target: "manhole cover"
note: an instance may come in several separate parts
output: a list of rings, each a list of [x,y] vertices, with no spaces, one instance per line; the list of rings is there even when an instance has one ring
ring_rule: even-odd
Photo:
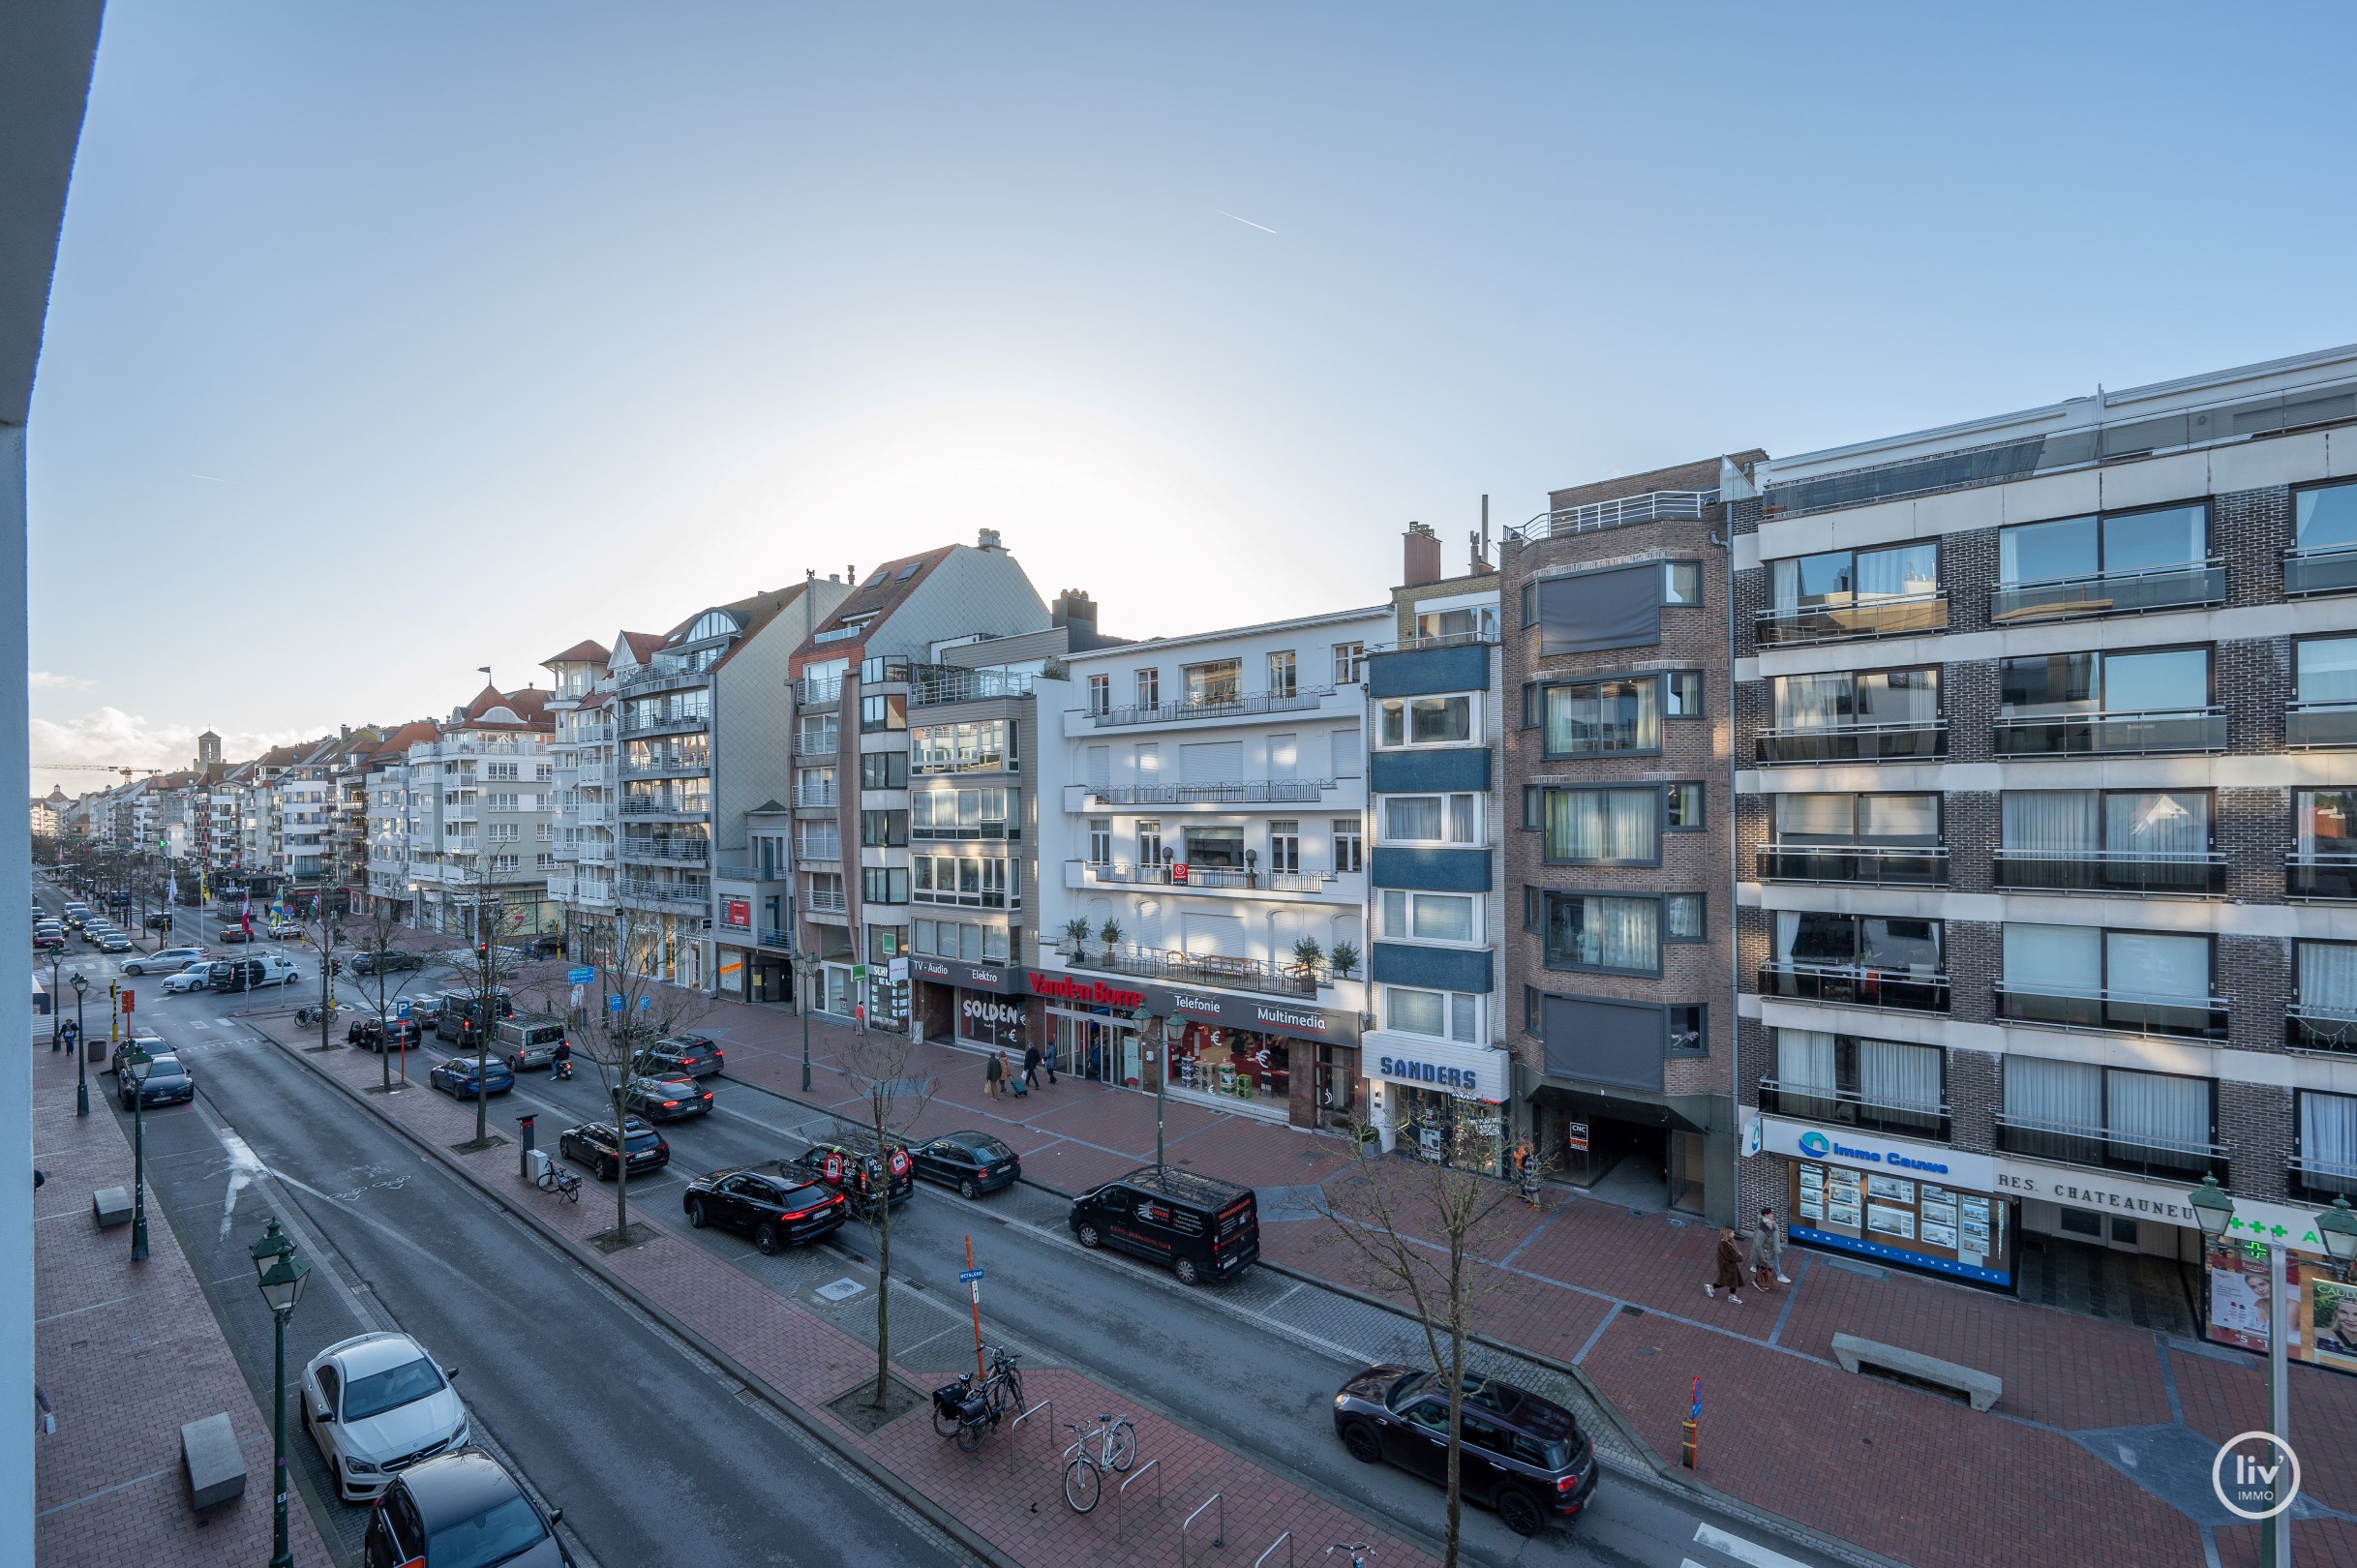
[[[861,1293],[865,1287],[852,1279],[844,1278],[817,1288],[814,1293],[818,1298],[830,1302],[839,1303]]]

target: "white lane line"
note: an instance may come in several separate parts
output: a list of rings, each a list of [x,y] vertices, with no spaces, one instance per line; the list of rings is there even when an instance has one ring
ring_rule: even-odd
[[[1698,1526],[1694,1539],[1697,1544],[1719,1552],[1753,1568],[1806,1568],[1798,1560],[1704,1523]]]
[[[219,1233],[220,1239],[226,1243],[229,1235],[239,1193],[258,1176],[267,1174],[267,1167],[252,1148],[233,1131],[225,1126],[217,1130],[217,1136],[229,1157],[228,1180],[226,1189]]]

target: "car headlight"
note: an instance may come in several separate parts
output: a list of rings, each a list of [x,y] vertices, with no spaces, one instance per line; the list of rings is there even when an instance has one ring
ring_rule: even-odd
[[[470,1429],[468,1421],[462,1420],[448,1441],[448,1447],[454,1449],[462,1447],[470,1441]]]
[[[374,1462],[355,1459],[348,1459],[344,1462],[343,1467],[348,1474],[358,1475],[362,1474],[373,1475],[379,1472],[379,1466]]]
[[[1334,1402],[1335,1405],[1338,1409],[1343,1408],[1346,1405],[1347,1398],[1345,1394],[1338,1394],[1335,1398]]]

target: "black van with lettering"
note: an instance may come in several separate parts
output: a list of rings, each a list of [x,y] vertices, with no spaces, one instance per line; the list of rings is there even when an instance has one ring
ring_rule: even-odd
[[[1069,1218],[1072,1230],[1084,1249],[1107,1246],[1167,1265],[1184,1284],[1234,1277],[1258,1257],[1258,1227],[1254,1190],[1191,1171],[1146,1165],[1073,1200]]]

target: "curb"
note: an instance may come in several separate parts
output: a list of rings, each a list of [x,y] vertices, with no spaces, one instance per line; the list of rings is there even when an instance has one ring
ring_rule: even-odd
[[[372,1117],[439,1162],[512,1218],[518,1220],[630,1305],[749,1389],[807,1435],[855,1468],[871,1484],[910,1509],[979,1560],[995,1568],[1024,1568],[1017,1560],[1001,1551],[922,1492],[911,1488],[868,1454],[850,1445],[796,1403],[610,1270],[596,1253],[548,1224],[532,1207],[513,1201],[512,1196],[477,1179],[477,1173],[403,1124],[378,1112],[360,1093],[266,1031],[259,1031],[276,1046],[368,1111]]]

